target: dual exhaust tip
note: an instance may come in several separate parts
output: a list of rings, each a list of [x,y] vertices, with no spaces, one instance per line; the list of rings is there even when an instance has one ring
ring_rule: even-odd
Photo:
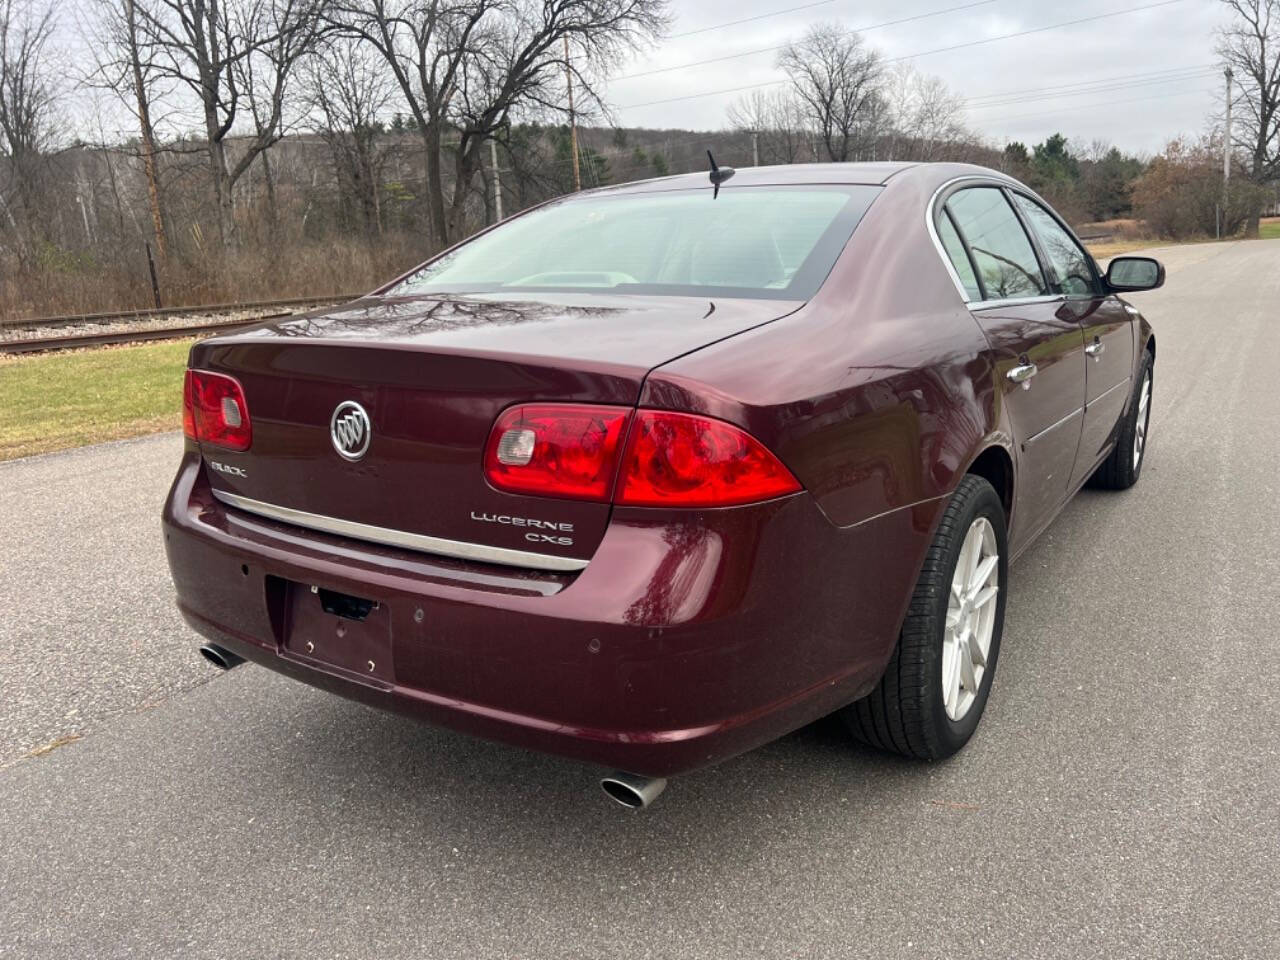
[[[659,797],[666,787],[668,781],[664,778],[653,778],[622,772],[616,772],[603,778],[600,783],[606,795],[623,806],[635,810],[647,808]]]
[[[221,646],[211,643],[207,643],[199,646],[199,651],[206,661],[223,670],[229,670],[245,662],[243,658]]]
[[[667,782],[665,778],[654,778],[623,772],[616,772],[603,778],[600,783],[606,795],[623,806],[635,810],[647,808],[659,797],[666,788]],[[206,661],[223,670],[229,670],[245,662],[242,657],[214,643],[206,643],[199,646],[199,651]]]

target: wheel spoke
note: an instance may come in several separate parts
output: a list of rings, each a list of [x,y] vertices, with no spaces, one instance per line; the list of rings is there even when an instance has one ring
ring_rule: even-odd
[[[985,668],[987,661],[987,652],[982,641],[982,633],[979,629],[970,633],[970,641],[968,645],[969,660],[975,671],[975,688],[976,686],[976,668]]]
[[[981,561],[968,585],[970,593],[975,596],[981,589],[987,585],[998,564],[998,556],[992,554]]]
[[[977,593],[971,605],[971,609],[975,612],[979,611],[988,603],[998,595],[998,587],[990,586],[982,589]]]
[[[966,691],[976,695],[978,684],[971,649],[974,644],[967,640],[960,650],[960,678]]]
[[[960,682],[960,663],[963,653],[959,639],[950,646],[950,657],[944,657],[943,676],[944,704],[949,714],[954,717],[958,706]]]
[[[981,560],[982,543],[986,522],[985,518],[980,518],[974,522],[966,538],[966,547],[968,548],[965,561],[965,576],[964,581],[966,585],[973,583],[975,574]]]
[[[958,595],[962,600],[968,581],[968,574],[971,568],[973,555],[979,548],[970,531],[964,541],[956,565],[956,569],[953,579],[953,587],[958,591]]]

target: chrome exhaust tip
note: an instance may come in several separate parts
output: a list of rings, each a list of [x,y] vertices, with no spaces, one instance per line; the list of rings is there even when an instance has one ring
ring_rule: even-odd
[[[606,795],[618,803],[630,809],[643,809],[652,804],[665,789],[668,781],[664,778],[653,778],[622,772],[616,772],[603,778],[600,783]]]
[[[210,663],[223,670],[229,670],[245,662],[243,658],[232,652],[213,643],[207,643],[199,647],[200,654]]]

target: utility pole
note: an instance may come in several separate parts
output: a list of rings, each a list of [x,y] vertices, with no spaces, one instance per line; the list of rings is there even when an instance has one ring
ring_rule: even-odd
[[[570,65],[568,35],[564,36],[564,47],[570,128],[571,146],[575,193],[581,191],[581,184],[576,127],[576,120],[574,108],[572,74]]]
[[[751,133],[752,143],[753,166],[759,166],[758,136],[758,132],[754,131]]]
[[[1223,162],[1224,182],[1229,182],[1231,170],[1230,166],[1232,131],[1232,91],[1233,69],[1228,66],[1224,72],[1226,83],[1226,103],[1224,149]]]
[[[490,144],[491,162],[493,171],[494,185],[494,196],[496,219],[500,222],[503,218],[503,208],[501,187],[500,172],[496,147],[496,140],[490,138]]]
[[[1232,89],[1233,71],[1229,65],[1224,72],[1226,83],[1226,100],[1225,127],[1223,151],[1223,173],[1224,177],[1222,211],[1222,222],[1224,229],[1227,225],[1229,207],[1231,163],[1232,131]]]

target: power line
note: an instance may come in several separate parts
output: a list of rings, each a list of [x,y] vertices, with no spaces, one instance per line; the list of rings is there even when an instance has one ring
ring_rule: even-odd
[[[1103,101],[1066,107],[1009,116],[1003,116],[998,119],[1002,122],[1038,118],[1042,116],[1079,110],[1164,99],[1171,97],[1184,96],[1207,93],[1217,94],[1216,88],[1197,88],[1199,89],[1172,93],[1164,93],[1130,99]]]
[[[833,3],[836,0],[817,0],[817,1],[758,15],[720,23],[680,33],[669,35],[668,39],[675,39],[699,34],[723,28],[761,20]]]
[[[1020,92],[1029,94],[1097,84],[1130,79],[1152,77],[1165,74],[1178,73],[1189,71],[1216,70],[1217,66],[1213,64],[1203,64],[1189,67],[1172,68],[1164,70],[1123,75],[1039,88],[1020,88]],[[1009,95],[1010,91],[973,95],[965,98],[966,102],[996,98],[1001,98]]]
[[[1158,2],[1116,11],[1015,32],[966,42],[888,59],[887,64],[945,52],[968,48],[1068,27],[1162,7],[1184,2],[1184,0],[1161,0]],[[761,83],[745,85],[633,104],[623,105],[617,109],[634,109],[738,92],[772,86],[786,82],[784,79]],[[687,64],[684,66],[693,66],[698,64]]]
[[[636,73],[614,78],[613,82],[617,82],[641,78],[664,73],[672,72],[693,67],[779,51],[785,48],[788,44],[781,44],[758,49]],[[976,0],[967,3],[942,9],[857,28],[855,32],[862,33],[966,10],[998,2],[998,0]]]
[[[1118,11],[1058,23],[989,38],[980,39],[893,58],[884,62],[890,63],[987,44],[988,43],[1027,36],[1065,27],[1073,26],[1181,3],[1184,0],[1162,0],[1153,3]]]
[[[965,100],[966,109],[977,111],[1001,108],[1016,104],[1049,101],[1069,96],[1087,95],[1134,87],[1149,86],[1155,84],[1169,84],[1202,79],[1216,72],[1212,69],[1181,73],[1177,75],[1166,75],[1150,79],[1103,84],[1059,92],[1045,92],[1026,96],[1013,93],[1000,100],[991,100],[977,105]]]

